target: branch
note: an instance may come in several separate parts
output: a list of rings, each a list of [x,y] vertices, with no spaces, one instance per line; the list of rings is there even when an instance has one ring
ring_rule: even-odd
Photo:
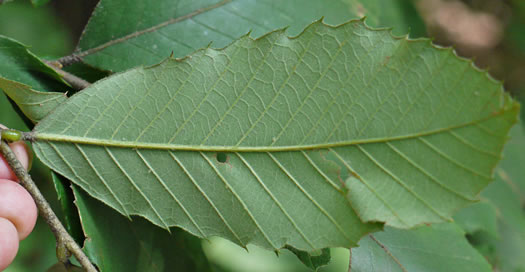
[[[81,90],[86,88],[90,86],[92,84],[87,81],[61,69],[64,66],[59,62],[54,62],[46,61],[44,62],[48,65],[53,69],[68,83],[74,88],[78,90]]]
[[[78,54],[71,54],[73,55],[66,56],[61,58],[56,61],[58,63],[63,67],[71,65],[82,61],[82,57],[77,55]]]
[[[84,253],[80,247],[68,233],[51,208],[49,204],[39,190],[27,172],[17,158],[7,143],[2,140],[0,151],[8,163],[11,168],[15,173],[19,180],[21,185],[31,194],[38,208],[40,216],[42,216],[53,232],[57,241],[57,256],[60,261],[66,264],[68,263],[69,253],[70,252],[74,255],[87,272],[97,272],[97,270]]]

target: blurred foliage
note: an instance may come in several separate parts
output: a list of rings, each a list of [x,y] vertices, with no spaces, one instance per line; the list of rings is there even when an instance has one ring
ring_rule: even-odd
[[[223,238],[215,237],[207,241],[203,241],[204,250],[211,262],[215,263],[220,269],[220,271],[241,272],[305,272],[312,271],[305,266],[291,251],[284,249],[276,253],[263,249],[253,245],[248,245],[246,250],[233,243]],[[340,248],[335,248],[331,250],[331,262],[326,266],[320,268],[318,272],[337,272],[348,271],[349,250]]]
[[[23,1],[19,0],[3,4],[0,8],[0,34],[13,38],[31,47],[30,50],[36,54],[41,56],[58,57],[69,53],[72,49],[73,43],[66,25],[59,21],[50,6],[46,6],[38,8],[34,8],[29,1]]]
[[[515,0],[511,1],[513,8],[513,15],[507,30],[508,35],[507,36],[507,42],[511,43],[516,50],[520,50],[522,53],[525,52],[525,1],[521,0]]]
[[[7,98],[3,92],[1,92],[0,95],[0,115],[2,124],[10,128],[16,129],[19,130],[28,130],[27,126],[26,126],[17,114],[13,109]]]
[[[39,218],[35,229],[27,239],[21,242],[18,254],[15,260],[9,268],[4,272],[21,272],[40,271],[44,271],[54,263],[56,262],[55,249],[54,251],[55,239],[49,228],[43,220]]]
[[[48,3],[51,0],[31,0],[31,3],[36,7],[42,6]]]
[[[461,55],[475,59],[476,65],[489,70],[492,76],[505,82],[505,89],[516,96],[521,96],[525,91],[525,1],[521,0],[416,0],[420,11],[426,5],[431,5],[437,2],[441,3],[432,9],[432,13],[436,14],[441,6],[454,5],[456,9],[462,9],[462,11],[442,20],[450,20],[450,28],[457,28],[466,17],[470,18],[470,29],[466,28],[458,35],[469,35],[478,40],[490,39],[487,34],[487,27],[482,24],[488,18],[497,25],[493,32],[501,36],[495,37],[497,42],[480,50],[462,43],[446,34],[447,30],[442,27],[431,27],[427,19],[427,27],[433,28],[428,32],[436,43],[448,46],[453,45]],[[451,9],[448,13],[452,13],[455,9]],[[472,31],[478,27],[478,32]]]

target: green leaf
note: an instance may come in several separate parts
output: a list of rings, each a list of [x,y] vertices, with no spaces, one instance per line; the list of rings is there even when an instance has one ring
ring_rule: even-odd
[[[327,248],[310,252],[301,251],[289,246],[285,247],[296,255],[299,260],[306,266],[314,271],[318,271],[318,269],[324,266],[328,265],[331,260],[331,253],[329,248]]]
[[[466,233],[473,234],[479,231],[483,231],[490,235],[494,237],[498,237],[497,220],[497,211],[493,204],[486,200],[484,200],[469,206],[459,211],[454,217],[454,219],[459,226],[464,229]]]
[[[369,236],[360,241],[358,248],[352,249],[351,272],[399,271],[401,272],[412,271],[444,272],[453,271],[471,272],[493,271],[488,263],[467,241],[461,228],[453,223],[446,223],[420,227],[409,230],[401,230],[387,227],[384,232],[380,232]]]
[[[9,4],[0,6],[0,34],[14,39],[30,47],[31,52],[39,56],[47,56],[54,58],[70,53],[75,46],[71,30],[71,25],[60,19],[56,9],[57,5],[53,6],[49,5],[39,8],[35,8],[28,0],[22,1],[12,1]],[[70,16],[81,10],[79,5],[78,11],[72,7]],[[33,0],[42,2],[47,0]]]
[[[4,91],[18,106],[25,115],[27,117],[34,123],[36,123],[45,117],[59,105],[66,101],[67,97],[64,93],[54,92],[41,92],[33,90],[30,86],[1,77],[0,78],[0,89]]]
[[[290,251],[286,249],[282,249],[277,252],[266,250],[254,245],[248,245],[245,249],[225,239],[217,237],[213,237],[203,241],[203,248],[210,262],[214,267],[214,271],[235,272],[266,272],[270,271],[275,272],[311,272],[312,270],[308,268]],[[347,249],[338,248],[331,250],[330,254],[334,257],[328,266],[322,267],[319,271],[327,272],[334,271],[346,271],[348,259]]]
[[[63,91],[67,91],[67,85],[56,72],[28,50],[26,46],[19,43],[11,39],[0,35],[0,90],[3,90],[18,106],[25,116],[35,123],[44,117],[58,105],[67,99],[62,93],[50,92],[54,90]]]
[[[1,123],[10,128],[15,129],[22,131],[24,131],[28,129],[24,124],[20,117],[14,110],[8,99],[3,92],[0,92],[0,109]]]
[[[512,129],[510,135],[511,137],[504,151],[504,158],[496,171],[496,181],[493,183],[482,192],[482,197],[486,198],[497,208],[499,217],[499,239],[494,239],[486,236],[479,246],[487,248],[492,251],[488,258],[493,260],[493,264],[498,270],[504,272],[509,271],[520,271],[525,270],[525,213],[524,209],[525,205],[525,170],[522,163],[525,162],[525,132],[522,123]]]
[[[525,159],[525,128],[521,121],[516,127],[511,130],[509,134],[510,138],[507,143],[506,147],[503,154],[503,159],[498,167],[502,171],[495,171],[500,175],[496,175],[496,178],[499,178],[505,182],[511,184],[516,195],[519,195],[525,202],[525,168],[521,166]]]
[[[366,233],[379,229],[379,224],[364,224],[360,221],[382,222],[399,227],[449,220],[453,212],[475,200],[479,192],[489,183],[508,131],[517,118],[519,105],[502,91],[502,86],[472,66],[471,62],[459,59],[449,50],[436,49],[426,40],[416,41],[392,37],[388,31],[371,30],[359,20],[335,28],[316,22],[297,37],[289,39],[282,30],[254,40],[246,36],[223,50],[205,49],[182,60],[170,59],[150,68],[139,68],[101,80],[70,99],[38,124],[34,130],[36,154],[50,167],[124,215],[139,215],[164,228],[179,226],[200,237],[218,235],[244,245],[250,242],[268,248],[277,249],[287,244],[295,248],[308,251],[334,246],[351,247]]]
[[[60,176],[54,172],[50,171],[53,184],[58,197],[63,216],[63,222],[66,229],[79,245],[83,244],[85,238],[82,229],[79,217],[79,213],[74,203],[74,197],[70,182],[64,178]]]
[[[510,4],[514,15],[511,19],[507,26],[505,38],[508,44],[518,51],[524,52],[525,48],[525,35],[522,30],[525,26],[525,2],[517,0],[512,0]]]
[[[490,237],[483,237],[481,241],[475,244],[478,248],[488,248],[489,251],[488,258],[497,269],[499,271],[505,272],[521,271],[525,270],[525,214],[523,210],[523,203],[524,196],[516,193],[515,187],[508,183],[504,182],[500,176],[500,170],[494,183],[490,184],[488,188],[481,195],[487,198],[497,207],[500,217],[498,224],[499,235],[498,240]],[[515,162],[519,165],[523,162]],[[523,179],[523,176],[519,178]]]
[[[91,66],[87,64],[82,62],[80,62],[64,67],[63,66],[63,70],[83,79],[91,83],[95,82],[108,76],[111,74],[110,72],[101,70],[97,68]]]
[[[88,238],[83,246],[89,258],[99,267],[100,271],[122,272],[133,271],[149,271],[153,272],[160,271],[211,271],[208,262],[202,250],[200,239],[192,236],[178,229],[171,229],[171,233],[152,225],[140,218],[134,218],[132,222],[101,203],[88,196],[77,187],[73,187],[77,205],[85,234]]]
[[[522,95],[519,95],[518,100],[521,104],[525,103],[525,87],[523,88],[518,92]],[[520,119],[523,120],[525,120],[525,110],[522,110],[520,115]],[[525,128],[522,127],[522,129],[525,129]]]
[[[471,233],[470,241],[492,264],[497,271],[510,272],[525,270],[525,213],[523,209],[525,202],[525,171],[522,164],[525,160],[525,135],[522,124],[520,122],[519,125],[513,128],[510,133],[511,138],[505,148],[504,153],[504,158],[496,170],[496,180],[485,189],[481,195],[483,199],[496,209],[497,219],[497,235],[484,232]],[[478,224],[471,221],[487,217],[486,210],[481,210],[476,213],[478,214],[461,212],[455,216],[456,220],[465,222],[471,227],[463,225],[466,230],[470,230],[472,226]],[[487,226],[479,226],[486,230],[488,225],[493,224],[486,221]],[[489,227],[493,230],[493,225]]]
[[[60,86],[59,82],[64,83],[59,75],[50,67],[45,64],[36,56],[29,51],[28,51],[26,46],[10,38],[0,35],[0,76],[9,80],[18,82],[30,86],[34,89],[40,91],[51,91],[56,87]],[[38,73],[49,76],[51,78],[55,80],[55,82],[42,78],[41,74],[39,77]],[[61,90],[65,89],[62,85]]]
[[[308,25],[324,16],[325,20],[328,24],[337,25],[352,19],[357,19],[367,15],[367,22],[373,26],[394,26],[397,34],[405,34],[409,30],[408,18],[404,13],[413,5],[407,1],[373,0],[334,0],[328,1],[314,0],[182,0],[175,4],[170,0],[158,1],[153,6],[147,1],[135,1],[131,4],[125,0],[101,0],[96,8],[85,29],[74,55],[82,58],[86,62],[97,67],[113,71],[122,71],[133,67],[158,63],[172,53],[176,57],[183,57],[198,49],[203,48],[213,43],[213,47],[222,48],[251,31],[251,37],[258,37],[273,30],[288,27],[288,35],[297,35]],[[420,20],[411,23],[416,28],[425,27]],[[122,7],[126,7],[124,17]]]

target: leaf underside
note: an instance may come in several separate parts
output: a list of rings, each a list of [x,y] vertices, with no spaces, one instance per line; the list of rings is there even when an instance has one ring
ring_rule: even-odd
[[[46,116],[59,105],[67,100],[67,96],[63,93],[55,92],[41,92],[34,90],[29,86],[21,83],[9,80],[0,76],[0,89],[4,91],[19,107],[24,114],[33,122],[36,123]]]
[[[435,48],[426,40],[410,40],[392,37],[388,31],[371,30],[361,21],[353,21],[337,27],[314,23],[299,36],[289,39],[282,30],[255,40],[245,36],[222,50],[204,49],[182,60],[169,59],[151,68],[137,68],[100,81],[70,99],[38,124],[34,130],[37,141],[34,145],[37,156],[50,167],[70,179],[93,196],[125,215],[139,215],[164,228],[179,226],[200,237],[219,235],[242,245],[252,243],[277,250],[287,244],[303,251],[337,246],[351,247],[367,232],[378,230],[380,224],[362,222],[380,221],[392,226],[405,227],[448,220],[455,210],[475,200],[479,191],[489,183],[508,131],[516,119],[518,105],[502,92],[502,86],[472,66],[471,62],[459,59],[448,49]]]

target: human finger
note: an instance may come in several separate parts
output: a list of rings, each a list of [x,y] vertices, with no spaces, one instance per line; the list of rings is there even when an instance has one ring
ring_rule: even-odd
[[[17,230],[15,226],[8,220],[4,218],[0,217],[0,271],[2,271],[8,267],[14,259],[18,250],[19,245],[19,241],[17,235]]]
[[[30,194],[21,186],[17,183],[10,180],[0,179],[0,216],[11,221],[18,231],[18,236],[19,240],[25,239],[33,229],[37,218],[37,208],[35,203]]]
[[[27,146],[24,142],[20,141],[18,142],[10,143],[9,145],[16,156],[26,170],[28,169],[30,162],[30,157]],[[14,172],[10,168],[7,162],[4,157],[0,154],[0,179],[7,179],[16,181],[18,180]],[[6,128],[6,127],[0,124],[0,128]]]

